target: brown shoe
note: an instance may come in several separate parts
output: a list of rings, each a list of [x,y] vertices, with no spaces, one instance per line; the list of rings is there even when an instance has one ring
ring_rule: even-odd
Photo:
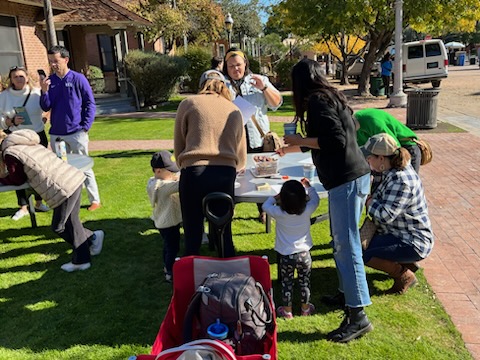
[[[93,203],[89,206],[87,210],[90,211],[94,211],[100,208],[102,204],[95,202]]]
[[[404,267],[403,266],[403,270],[400,276],[394,278],[394,284],[390,289],[386,291],[386,294],[405,294],[409,288],[415,285],[417,281],[415,274],[410,270]]]

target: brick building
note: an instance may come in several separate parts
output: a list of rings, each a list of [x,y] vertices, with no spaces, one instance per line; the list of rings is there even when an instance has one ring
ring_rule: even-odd
[[[107,92],[122,92],[126,91],[123,59],[130,49],[163,50],[160,45],[145,44],[143,39],[142,28],[151,24],[147,20],[130,11],[123,6],[124,0],[87,0],[51,0],[55,30],[59,44],[68,48],[71,54],[70,67],[74,70],[86,73],[89,65],[94,65],[102,69],[104,74]],[[46,24],[44,14],[44,0],[0,0],[0,74],[6,74],[11,66],[21,65],[26,67],[31,76],[35,79],[37,69],[44,69],[48,74],[49,70],[47,55]]]

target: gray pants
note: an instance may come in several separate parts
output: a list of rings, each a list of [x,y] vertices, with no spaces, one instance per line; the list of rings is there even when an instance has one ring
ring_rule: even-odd
[[[60,135],[50,134],[50,143],[53,150],[55,151],[55,140],[59,137],[66,142],[67,153],[71,153],[84,155],[88,155],[88,148],[89,138],[88,133],[83,130],[69,135]],[[99,194],[98,187],[93,169],[91,169],[84,172],[86,179],[84,184],[87,192],[90,203],[97,202],[95,203],[100,203],[100,198]]]
[[[52,230],[72,246],[73,250],[72,259],[72,263],[79,264],[90,262],[90,251],[89,253],[90,240],[93,234],[91,230],[84,228],[79,216],[80,208],[82,187],[80,186],[73,194],[57,207],[53,209],[52,226],[51,224]]]

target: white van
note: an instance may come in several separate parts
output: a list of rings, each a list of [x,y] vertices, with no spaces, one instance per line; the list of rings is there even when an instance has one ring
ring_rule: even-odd
[[[448,74],[448,57],[446,49],[441,39],[431,39],[405,43],[402,48],[403,68],[403,81],[406,83],[422,83],[431,82],[433,87],[439,87],[442,79],[447,78]]]

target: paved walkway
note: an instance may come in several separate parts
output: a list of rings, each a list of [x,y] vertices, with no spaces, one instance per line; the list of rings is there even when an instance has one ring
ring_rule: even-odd
[[[474,134],[480,134],[480,119],[471,119],[469,126],[470,133],[443,133],[422,131],[421,136],[431,143],[435,157],[431,163],[421,168],[420,174],[424,184],[436,241],[432,255],[422,263],[425,275],[435,294],[441,302],[455,325],[461,333],[464,341],[474,359],[480,360],[480,287],[480,214],[478,210],[480,206],[480,137]],[[173,145],[171,140],[155,140],[153,141],[90,142],[90,150],[99,150],[160,149],[164,148],[171,149]],[[385,108],[387,101],[372,100],[367,102],[352,102],[355,110],[366,107]],[[439,110],[438,120],[454,123],[459,126],[461,122],[456,122],[461,114]],[[401,120],[405,122],[406,113],[405,109],[385,109]],[[283,121],[274,117],[271,121]]]

